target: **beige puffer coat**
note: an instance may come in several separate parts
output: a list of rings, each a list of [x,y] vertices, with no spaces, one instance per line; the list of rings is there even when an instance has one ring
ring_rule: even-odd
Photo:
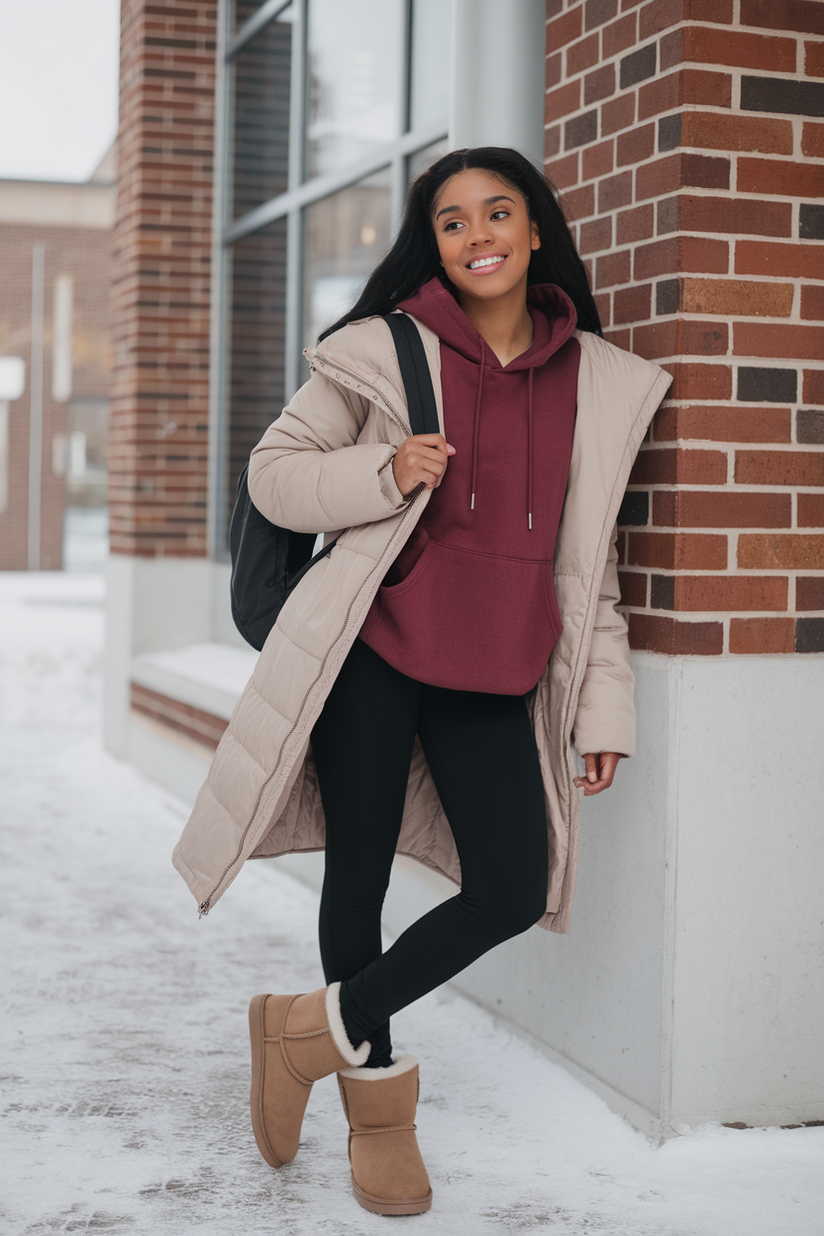
[[[311,730],[385,574],[430,498],[424,489],[406,503],[395,484],[390,462],[409,431],[402,383],[390,331],[381,318],[349,324],[306,354],[314,373],[255,448],[249,470],[249,488],[256,506],[277,525],[334,536],[345,528],[335,548],[306,575],[283,608],[236,707],[172,859],[206,914],[239,872],[246,859],[324,848],[324,818],[310,746]],[[588,333],[578,333],[581,348],[577,416],[568,486],[556,547],[553,576],[564,629],[529,703],[544,781],[550,842],[547,909],[540,925],[557,932],[568,932],[579,846],[580,796],[573,786],[573,738],[579,752],[634,751],[633,687],[625,620],[614,608],[619,598],[614,528],[630,470],[649,423],[672,379],[662,370]],[[416,742],[398,849],[460,884],[460,867],[454,843],[421,749]],[[443,427],[439,340],[432,331],[417,322],[423,340]]]

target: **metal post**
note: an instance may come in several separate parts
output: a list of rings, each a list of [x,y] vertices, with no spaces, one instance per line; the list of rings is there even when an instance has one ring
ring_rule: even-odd
[[[411,0],[406,0],[403,21],[403,32],[398,69],[398,105],[400,122],[398,134],[405,134],[411,126],[411,73],[413,26],[413,12]],[[390,242],[394,240],[400,227],[406,197],[407,169],[407,157],[396,151],[391,164],[390,177]]]
[[[45,274],[45,244],[35,243],[32,250],[32,300],[31,323],[30,400],[29,442],[28,531],[28,570],[39,570],[41,562],[41,528],[43,437],[44,330]]]
[[[514,147],[541,165],[543,161],[543,135],[546,8],[544,0],[508,0],[505,20],[501,20],[500,0],[453,0],[452,66],[449,129],[449,149],[491,145]]]

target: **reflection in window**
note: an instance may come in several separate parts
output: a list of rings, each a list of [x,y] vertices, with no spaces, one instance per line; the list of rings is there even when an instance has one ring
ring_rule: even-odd
[[[400,72],[405,4],[400,0],[350,0],[345,5],[338,0],[308,0],[306,178],[335,170],[397,137],[402,130]]]
[[[276,20],[271,21],[239,52],[234,61],[234,201],[233,214],[235,218],[287,190],[292,33],[295,6],[290,5]],[[246,2],[237,5],[237,24],[241,27],[259,5]]]
[[[414,0],[412,14],[411,76],[410,84],[411,128],[442,122],[446,125],[449,106],[449,95],[452,15],[451,5],[440,0]]]
[[[390,242],[390,169],[385,169],[356,184],[309,206],[305,212],[304,312],[304,346],[312,346],[320,333],[351,307],[374,267],[387,250]]]
[[[281,218],[262,230],[235,243],[231,249],[231,277],[230,368],[228,384],[228,453],[223,508],[227,519],[232,507],[239,475],[266,427],[282,412],[284,401],[286,251],[287,221]]]

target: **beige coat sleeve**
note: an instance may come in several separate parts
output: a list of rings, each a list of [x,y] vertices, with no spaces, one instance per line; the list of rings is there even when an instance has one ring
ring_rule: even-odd
[[[633,694],[634,678],[629,661],[629,646],[626,619],[615,609],[621,600],[617,568],[617,527],[614,532],[599,592],[594,628],[574,724],[574,742],[580,755],[610,751],[630,756],[635,752],[635,712]]]
[[[371,406],[366,399],[315,372],[266,432],[251,454],[248,478],[250,496],[255,506],[276,525],[300,532],[330,532],[387,518],[405,503],[395,483],[391,465],[397,448],[382,442],[359,442]]]

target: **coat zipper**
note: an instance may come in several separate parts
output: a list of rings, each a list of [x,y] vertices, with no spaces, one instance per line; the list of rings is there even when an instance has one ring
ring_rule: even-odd
[[[385,553],[370,572],[361,588],[351,600],[346,613],[343,624],[323,659],[318,674],[308,688],[302,700],[295,722],[284,738],[272,771],[260,787],[250,818],[241,835],[235,856],[224,869],[218,881],[208,896],[198,906],[199,918],[208,914],[212,900],[220,888],[226,876],[239,860],[242,854],[246,839],[253,824],[265,790],[278,770],[285,747],[297,728],[310,693],[323,675],[328,658],[347,629],[352,609],[362,590],[382,563]],[[398,424],[409,435],[410,430],[396,411],[375,387],[357,380],[357,376],[340,366],[335,366],[336,374],[344,373],[357,381],[358,388],[365,387],[373,392],[378,397],[374,402],[380,401]],[[395,541],[424,489],[422,484],[413,491],[408,504],[386,547],[387,551]]]
[[[318,674],[308,688],[302,700],[296,720],[284,739],[272,771],[260,787],[250,818],[241,836],[235,856],[223,871],[217,883],[208,896],[199,906],[199,918],[207,915],[213,898],[221,886],[227,874],[240,859],[248,834],[253,824],[265,790],[278,770],[285,746],[297,728],[310,693],[323,675],[328,658],[346,631],[353,606],[363,588],[377,569],[382,565],[383,557],[370,572],[361,588],[351,600],[345,616],[343,624],[328,650],[321,664]],[[388,544],[387,549],[392,545],[418,500],[423,488],[419,487],[412,498]]]
[[[361,379],[355,374],[340,365],[330,366],[323,356],[316,356],[310,363],[312,368],[331,368],[337,378],[344,374],[355,382],[355,388],[359,390],[363,388],[372,391],[375,397],[374,402],[382,404],[403,431],[409,436],[411,435],[410,425],[403,419],[386,398],[377,388]],[[350,386],[350,383],[344,382],[344,385]]]

